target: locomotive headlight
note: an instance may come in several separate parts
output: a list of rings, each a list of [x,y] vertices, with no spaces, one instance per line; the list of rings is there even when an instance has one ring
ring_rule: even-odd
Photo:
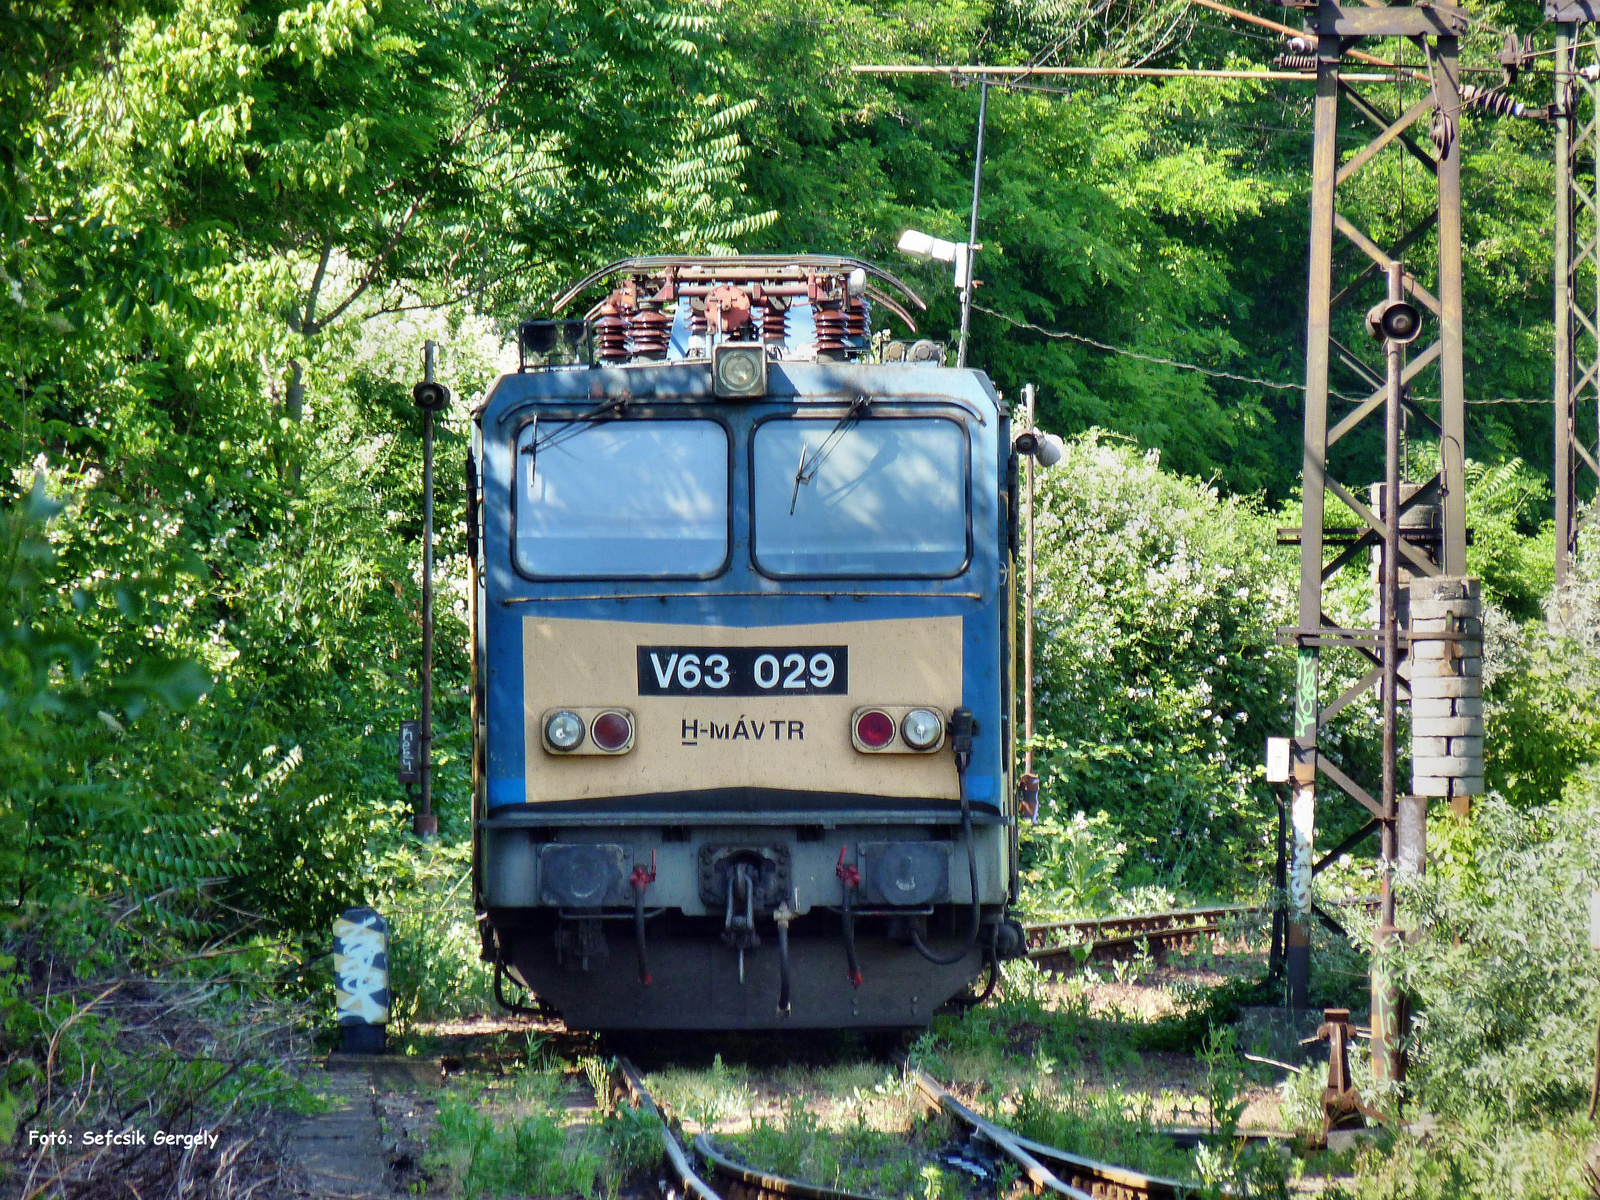
[[[563,710],[552,714],[545,723],[544,734],[546,742],[556,750],[569,751],[578,747],[583,741],[585,734],[584,722],[576,713]]]
[[[914,709],[904,715],[900,727],[901,735],[905,742],[914,749],[926,750],[936,746],[942,737],[944,722],[938,714],[926,709]]]
[[[714,347],[712,353],[713,392],[718,398],[737,399],[754,399],[765,395],[767,386],[765,348],[761,344],[725,344]]]

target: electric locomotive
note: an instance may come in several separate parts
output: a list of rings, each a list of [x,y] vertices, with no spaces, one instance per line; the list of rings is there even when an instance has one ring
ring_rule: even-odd
[[[913,1028],[1022,946],[1020,926],[1006,915],[1018,888],[1013,762],[1015,470],[1007,410],[983,372],[943,366],[940,346],[871,338],[871,307],[890,308],[911,328],[919,297],[892,275],[854,258],[803,256],[626,259],[579,282],[555,303],[555,311],[603,280],[618,282],[585,319],[526,322],[519,370],[500,376],[475,411],[469,472],[474,712],[474,877],[485,959],[512,981],[578,1029]]]

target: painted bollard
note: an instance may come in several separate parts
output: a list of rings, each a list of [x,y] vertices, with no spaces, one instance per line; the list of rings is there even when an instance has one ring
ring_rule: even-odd
[[[336,1014],[342,1037],[341,1050],[346,1053],[382,1053],[386,1048],[386,1031],[390,1005],[387,947],[387,925],[381,916],[370,907],[360,906],[347,909],[334,923],[334,967],[336,979]]]

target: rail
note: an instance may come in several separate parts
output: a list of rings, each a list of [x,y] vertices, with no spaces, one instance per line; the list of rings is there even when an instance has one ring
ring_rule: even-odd
[[[1139,942],[1160,943],[1222,932],[1227,921],[1262,913],[1264,907],[1234,905],[1171,911],[1148,914],[1032,924],[1024,926],[1029,958],[1036,962],[1043,962],[1069,955],[1100,952],[1136,946]]]
[[[1225,933],[1230,922],[1270,912],[1265,905],[1229,905],[1176,910],[1128,916],[1094,918],[1023,925],[1029,959],[1047,966],[1052,960],[1134,948],[1141,943],[1154,944]],[[1379,903],[1376,897],[1359,897],[1333,904],[1373,909]],[[1343,929],[1319,906],[1313,906],[1315,916],[1333,931],[1342,935]]]
[[[644,1084],[643,1077],[628,1059],[620,1057],[616,1061],[616,1074],[637,1109],[646,1113],[658,1122],[665,1156],[686,1196],[701,1200],[765,1200],[768,1196],[787,1200],[877,1200],[881,1198],[815,1185],[761,1172],[737,1162],[718,1151],[704,1131],[696,1136],[695,1150],[708,1165],[711,1173],[725,1187],[719,1192],[697,1174],[666,1118]]]
[[[900,1062],[916,1086],[932,1103],[968,1126],[974,1137],[987,1142],[1012,1160],[1031,1183],[1036,1195],[1047,1191],[1076,1200],[1172,1200],[1204,1190],[1201,1183],[1148,1175],[1124,1167],[1079,1156],[1017,1135],[991,1122],[971,1110],[929,1074],[901,1057]]]
[[[644,1084],[643,1077],[628,1059],[620,1057],[616,1059],[616,1073],[620,1078],[636,1109],[654,1118],[659,1124],[664,1155],[684,1190],[685,1197],[692,1196],[699,1200],[726,1200],[699,1177],[693,1169],[681,1145]]]
[[[933,1077],[900,1054],[895,1058],[924,1099],[967,1127],[970,1137],[991,1147],[1014,1163],[1037,1196],[1047,1192],[1072,1200],[1177,1200],[1203,1191],[1202,1183],[1153,1175],[1079,1155],[1015,1134],[973,1111]],[[704,1131],[695,1136],[694,1148],[720,1186],[716,1188],[696,1171],[667,1118],[651,1096],[639,1072],[628,1059],[617,1058],[614,1072],[636,1107],[658,1121],[664,1156],[688,1200],[877,1200],[881,1198],[786,1178],[743,1165],[720,1151]],[[1200,1131],[1162,1131],[1179,1137]]]

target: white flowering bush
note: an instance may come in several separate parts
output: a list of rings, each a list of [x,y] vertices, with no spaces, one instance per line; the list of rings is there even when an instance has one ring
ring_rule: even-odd
[[[1093,430],[1073,441],[1060,465],[1037,476],[1036,767],[1041,777],[1044,818],[1033,832],[1025,865],[1038,888],[1095,893],[1109,862],[1126,887],[1159,882],[1190,891],[1224,890],[1264,873],[1276,820],[1261,769],[1263,738],[1286,731],[1291,662],[1274,644],[1274,629],[1289,619],[1293,570],[1286,552],[1275,549],[1274,520],[1249,498],[1221,498],[1215,488],[1161,470],[1157,452],[1141,452]],[[1110,824],[1078,827],[1079,813],[1106,813]]]

